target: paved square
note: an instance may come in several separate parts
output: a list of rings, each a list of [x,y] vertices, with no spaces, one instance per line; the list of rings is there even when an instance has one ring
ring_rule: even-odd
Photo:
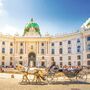
[[[20,85],[19,82],[21,80],[13,79],[8,78],[10,79],[0,78],[0,90],[90,90],[90,84],[79,84],[73,83],[75,84],[71,83],[65,83],[67,84],[63,83],[51,85]],[[88,81],[90,81],[89,78]]]

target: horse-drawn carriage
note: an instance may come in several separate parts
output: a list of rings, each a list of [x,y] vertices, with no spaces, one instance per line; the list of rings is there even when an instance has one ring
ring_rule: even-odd
[[[50,82],[59,80],[60,81],[59,77],[60,78],[61,78],[65,80],[65,78],[66,78],[72,81],[74,80],[79,81],[83,81],[84,83],[87,79],[87,73],[83,67],[82,68],[78,68],[77,70],[77,68],[73,69],[63,69],[65,68],[54,71],[56,72],[51,73],[49,72],[47,76],[47,78],[49,81]]]
[[[35,82],[36,83],[43,83],[41,82],[46,83],[52,83],[54,81],[55,82],[56,81],[60,81],[61,79],[59,78],[65,79],[66,78],[70,80],[83,81],[85,82],[87,79],[87,73],[85,69],[86,68],[81,67],[83,68],[74,69],[72,70],[64,69],[60,69],[56,68],[53,72],[53,70],[49,71],[51,70],[47,69],[33,68],[35,69],[27,68],[25,71],[25,67],[22,67],[21,65],[20,69],[23,74],[23,78],[22,79],[21,84],[26,84]]]

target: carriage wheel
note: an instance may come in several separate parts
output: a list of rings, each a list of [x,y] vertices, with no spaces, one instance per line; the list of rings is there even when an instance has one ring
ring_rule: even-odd
[[[78,81],[80,81],[85,82],[87,79],[87,73],[85,71],[81,71],[81,72],[77,74],[76,79]]]

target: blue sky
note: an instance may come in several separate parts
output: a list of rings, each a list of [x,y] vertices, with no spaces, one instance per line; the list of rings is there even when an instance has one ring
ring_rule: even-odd
[[[47,32],[54,35],[54,34],[59,33],[66,33],[78,30],[83,23],[90,17],[90,0],[0,0],[0,28],[1,26],[0,32],[14,34],[17,32],[22,35],[23,34],[24,28],[27,22],[29,22],[32,17],[34,18],[35,22],[37,22],[39,24],[40,28],[42,34],[45,34]]]

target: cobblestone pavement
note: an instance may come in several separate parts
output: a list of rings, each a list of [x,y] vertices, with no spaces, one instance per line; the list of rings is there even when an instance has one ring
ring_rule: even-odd
[[[15,78],[11,78],[11,75],[13,74],[0,73],[0,90],[90,90],[90,75],[88,75],[88,77],[87,82],[79,82],[79,83],[75,81],[71,82],[67,80],[68,81],[62,80],[62,78],[57,82],[51,83],[53,84],[48,85],[44,84],[46,85],[35,85],[35,83],[32,85],[20,85],[19,82],[21,81],[22,75],[20,74],[14,74]]]
[[[4,77],[0,78],[0,90],[90,90],[90,85],[89,81],[90,83],[90,78],[89,78],[87,83],[81,83],[67,81],[65,82],[60,81],[62,82],[53,83],[55,84],[45,85],[34,85],[36,84],[32,85],[21,85],[19,84],[20,80],[19,79],[11,78],[2,78]]]

